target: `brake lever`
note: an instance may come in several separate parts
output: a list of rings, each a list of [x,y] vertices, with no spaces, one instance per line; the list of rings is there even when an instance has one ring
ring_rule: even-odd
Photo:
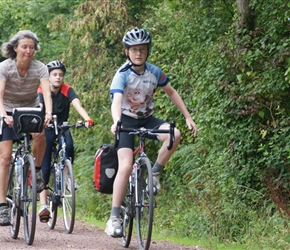
[[[58,135],[57,119],[57,115],[53,115],[53,123],[55,131],[55,135]]]
[[[0,135],[2,135],[4,120],[5,116],[3,115],[1,115],[0,120]]]
[[[168,146],[167,147],[168,150],[171,150],[174,142],[175,141],[174,132],[175,125],[175,121],[172,121],[169,123],[170,125],[169,131],[170,135],[170,141]]]
[[[115,136],[115,140],[114,147],[117,148],[119,144],[120,137],[120,133],[122,122],[121,120],[118,120],[116,127]]]

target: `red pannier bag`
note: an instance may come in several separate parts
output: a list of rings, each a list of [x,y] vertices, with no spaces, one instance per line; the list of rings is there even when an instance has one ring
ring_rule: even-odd
[[[95,155],[94,162],[94,178],[93,182],[94,184],[94,188],[98,191],[105,194],[112,194],[113,192],[113,186],[114,182],[118,169],[118,161],[117,152],[116,148],[112,145],[108,144],[103,144],[97,151]]]

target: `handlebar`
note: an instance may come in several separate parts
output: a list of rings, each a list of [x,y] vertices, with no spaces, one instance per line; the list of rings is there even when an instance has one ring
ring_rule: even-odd
[[[55,130],[55,135],[58,135],[57,121],[57,116],[55,115],[53,115],[53,126]],[[48,127],[50,125],[49,123]]]
[[[114,147],[117,148],[119,144],[120,137],[120,133],[123,132],[128,132],[129,134],[138,135],[139,137],[148,134],[154,135],[153,134],[169,133],[170,135],[170,141],[168,146],[167,147],[168,150],[171,150],[173,145],[174,140],[175,142],[174,131],[175,125],[175,121],[168,122],[170,126],[169,129],[147,129],[143,127],[137,128],[122,128],[122,122],[120,119],[117,123],[115,135],[115,142]]]
[[[3,129],[4,120],[5,116],[2,114],[1,113],[0,120],[0,135],[2,135]]]
[[[73,127],[77,128],[84,127],[85,127],[85,123],[81,121],[77,121],[77,123],[73,124],[69,124],[69,122],[64,122],[60,125],[57,124],[57,116],[55,115],[53,115],[53,124],[49,124],[48,127],[49,128],[54,128],[55,134],[56,135],[58,135],[59,130],[66,130]]]

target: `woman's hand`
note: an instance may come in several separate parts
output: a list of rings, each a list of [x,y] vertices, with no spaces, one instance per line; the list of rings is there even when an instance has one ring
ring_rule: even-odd
[[[9,128],[12,128],[14,121],[13,122],[13,117],[11,116],[6,116],[4,119],[4,120],[7,124]]]
[[[47,127],[52,119],[52,113],[47,113],[45,114],[44,127]]]

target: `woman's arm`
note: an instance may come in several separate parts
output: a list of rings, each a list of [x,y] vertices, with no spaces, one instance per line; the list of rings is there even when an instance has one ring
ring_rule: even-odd
[[[0,81],[0,113],[1,115],[5,115],[5,116],[7,115],[6,112],[4,105],[4,99],[3,101],[5,86],[6,85],[5,81],[1,80]]]
[[[2,80],[0,80],[0,115],[2,115],[6,116],[5,119],[5,121],[9,127],[12,127],[13,125],[13,120],[12,116],[7,116],[7,115],[4,105],[4,94],[6,82]]]
[[[46,127],[49,123],[52,117],[52,104],[51,93],[49,80],[48,79],[46,80],[41,80],[41,85],[43,93],[44,101],[46,109],[45,120],[45,125]]]

